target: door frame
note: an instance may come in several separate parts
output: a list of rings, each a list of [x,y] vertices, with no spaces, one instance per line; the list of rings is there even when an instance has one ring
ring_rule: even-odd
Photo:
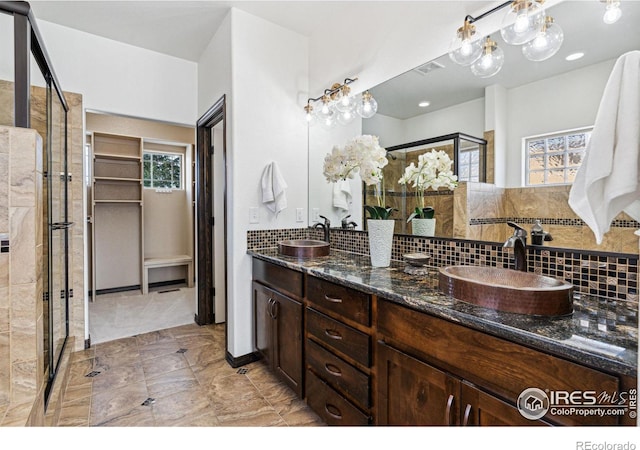
[[[195,159],[196,171],[195,175],[196,207],[197,268],[196,272],[197,280],[197,311],[195,317],[195,321],[198,325],[215,324],[213,296],[214,281],[213,276],[213,218],[212,186],[213,174],[211,169],[213,154],[211,150],[212,142],[212,128],[222,121],[223,134],[222,157],[224,168],[224,177],[222,184],[224,203],[224,215],[222,219],[224,224],[224,275],[225,285],[228,277],[227,250],[227,199],[226,110],[226,95],[223,94],[197,121],[196,130],[196,154]],[[226,285],[224,291],[225,313],[225,323],[227,323],[228,299]],[[228,334],[225,330],[225,348]]]

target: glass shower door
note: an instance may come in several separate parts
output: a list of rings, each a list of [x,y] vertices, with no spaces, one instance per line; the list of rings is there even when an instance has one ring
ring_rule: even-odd
[[[47,90],[48,115],[47,122],[47,149],[46,158],[47,186],[47,224],[48,234],[47,238],[48,280],[45,290],[48,286],[48,337],[49,357],[48,364],[49,390],[57,371],[57,367],[65,345],[68,332],[69,263],[69,229],[72,224],[68,222],[68,185],[69,177],[67,165],[67,121],[66,112],[60,101],[56,91],[49,86]]]

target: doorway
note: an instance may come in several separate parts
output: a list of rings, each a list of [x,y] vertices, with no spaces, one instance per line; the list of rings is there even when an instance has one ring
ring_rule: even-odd
[[[200,325],[226,322],[227,300],[226,286],[227,272],[227,244],[226,153],[226,96],[223,95],[197,122],[196,171],[196,193],[197,281],[197,311],[195,322]],[[225,347],[227,339],[225,335]]]

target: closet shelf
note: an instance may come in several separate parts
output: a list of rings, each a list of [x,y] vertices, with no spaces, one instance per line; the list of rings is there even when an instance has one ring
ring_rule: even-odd
[[[141,178],[137,178],[117,177],[112,177],[96,176],[95,178],[94,176],[94,181],[114,181],[135,182],[141,182],[142,180]]]
[[[136,203],[141,204],[142,202],[142,200],[108,200],[103,199],[99,200],[94,200],[94,203],[98,204],[99,203]]]
[[[140,161],[141,159],[140,155],[132,155],[116,154],[98,153],[94,152],[94,159],[114,159],[134,161]]]

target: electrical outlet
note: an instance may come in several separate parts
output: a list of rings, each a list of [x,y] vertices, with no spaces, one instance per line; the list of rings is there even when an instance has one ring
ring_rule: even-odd
[[[303,208],[296,208],[296,222],[302,222],[304,221],[303,216]]]
[[[249,222],[253,224],[259,223],[259,217],[258,208],[256,207],[250,207],[249,210]]]
[[[312,211],[312,219],[314,222],[318,222],[320,218],[319,217],[319,208],[313,208]]]

